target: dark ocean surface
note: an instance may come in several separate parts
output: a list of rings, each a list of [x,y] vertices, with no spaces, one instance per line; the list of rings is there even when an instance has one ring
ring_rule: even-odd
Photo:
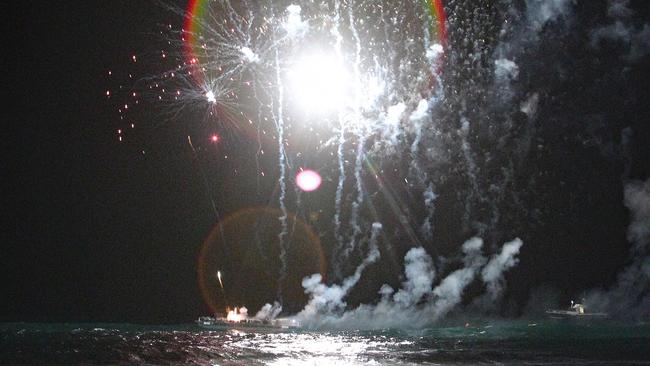
[[[79,364],[158,365],[447,365],[624,365],[650,365],[650,323],[625,324],[609,322],[593,323],[580,323],[561,321],[519,321],[499,321],[439,327],[420,330],[340,331],[320,331],[240,326],[205,329],[191,324],[158,326],[123,324],[56,324],[10,323],[0,324],[0,364],[56,365]]]

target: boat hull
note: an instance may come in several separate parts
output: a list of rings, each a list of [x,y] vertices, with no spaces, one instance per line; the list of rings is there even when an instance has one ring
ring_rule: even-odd
[[[575,311],[565,310],[549,310],[545,312],[547,316],[552,319],[567,319],[588,320],[592,320],[605,319],[609,318],[608,314],[604,313],[580,313]]]
[[[219,318],[203,317],[198,320],[197,319],[196,324],[201,327],[207,329],[241,328],[297,328],[301,326],[296,320],[288,318],[281,318],[270,320],[264,320],[248,319],[236,322],[237,321],[230,321],[224,318]]]

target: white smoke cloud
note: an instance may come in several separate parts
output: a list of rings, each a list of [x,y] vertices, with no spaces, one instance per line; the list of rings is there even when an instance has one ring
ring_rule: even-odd
[[[516,80],[519,74],[519,68],[515,62],[504,58],[500,58],[494,61],[495,67],[495,75],[498,80],[503,81],[512,80]]]
[[[418,104],[415,110],[410,116],[409,119],[412,121],[416,121],[421,120],[428,116],[428,107],[429,109],[428,101],[425,99],[421,99]]]
[[[552,22],[563,16],[567,15],[571,9],[571,0],[526,0],[526,9],[528,21],[533,29],[539,32],[547,23]]]
[[[620,301],[630,316],[650,316],[650,178],[644,182],[638,181],[633,181],[626,184],[624,190],[624,203],[631,213],[631,222],[628,228],[627,237],[633,244],[631,251],[633,262],[619,275],[617,287],[618,297],[624,299]]]
[[[274,302],[274,304],[266,304],[258,311],[254,317],[254,319],[265,321],[273,320],[280,314],[282,310],[282,306],[278,302]]]
[[[385,121],[386,125],[390,126],[394,126],[398,124],[407,106],[401,102],[389,107],[385,117]]]
[[[631,253],[632,263],[618,275],[617,282],[609,291],[592,291],[587,298],[587,305],[595,309],[609,311],[614,317],[642,317],[650,315],[650,178],[644,182],[638,181],[627,182],[624,187],[624,204],[631,212],[631,222],[628,227],[627,238],[632,244]]]
[[[345,309],[346,305],[344,299],[359,280],[365,268],[379,259],[380,253],[376,243],[378,235],[382,228],[382,224],[377,222],[372,225],[371,239],[369,246],[369,253],[363,261],[356,269],[354,274],[344,279],[341,285],[335,285],[328,286],[323,283],[321,274],[314,274],[303,279],[302,285],[306,293],[310,295],[310,299],[308,303],[301,312],[296,315],[301,324],[309,325],[318,322],[322,322],[331,316]]]
[[[632,40],[630,46],[630,51],[627,57],[631,61],[637,61],[646,56],[650,53],[650,24],[644,24],[643,28],[639,31],[633,35]]]
[[[493,55],[497,69],[501,64],[508,75],[507,71],[515,71],[514,66],[517,66],[512,61],[517,55],[537,45],[540,33],[547,24],[562,19],[570,19],[572,12],[572,0],[525,0],[526,7],[524,16],[520,17],[518,13],[513,19],[519,19],[514,22],[506,20],[503,24],[500,32],[501,42],[495,47]],[[512,10],[511,15],[518,12]],[[518,67],[515,72],[518,73]],[[512,5],[512,9],[516,8]]]
[[[435,270],[431,258],[422,247],[411,248],[405,255],[405,280],[402,284],[402,288],[397,291],[385,284],[380,289],[381,300],[375,305],[363,304],[354,309],[346,311],[343,298],[358,281],[362,270],[371,262],[375,260],[372,252],[359,267],[354,275],[345,280],[342,285],[327,286],[321,283],[321,275],[313,275],[302,280],[305,291],[311,296],[306,308],[294,317],[304,326],[308,328],[378,329],[385,328],[420,328],[428,326],[440,320],[460,304],[466,287],[475,280],[476,276],[487,263],[486,257],[482,255],[483,239],[475,237],[470,239],[463,244],[463,267],[452,272],[444,278],[434,288]],[[494,265],[488,271],[494,281],[502,281],[503,272],[517,264],[515,257],[521,246],[521,240],[517,239],[505,244],[500,254],[493,257]]]
[[[631,37],[632,29],[627,26],[620,21],[615,21],[615,22],[606,26],[598,28],[592,32],[591,37],[591,47],[598,48],[601,42],[605,40],[614,41],[622,41],[628,43],[631,41]]]
[[[614,18],[626,18],[631,16],[634,12],[628,7],[629,3],[629,0],[613,0],[609,2],[608,11],[608,16]]]
[[[534,118],[536,114],[538,108],[539,100],[539,94],[537,93],[532,93],[526,100],[521,103],[520,107],[520,111],[526,114],[528,117],[530,119]]]
[[[444,53],[444,48],[441,44],[435,43],[430,46],[426,51],[425,55],[431,64],[435,64],[440,58]]]
[[[627,233],[628,240],[634,243],[633,250],[634,254],[648,254],[650,241],[650,178],[644,182],[638,181],[633,181],[625,185],[624,192],[624,204],[630,211],[632,215],[632,220]]]
[[[408,251],[405,257],[405,269],[406,281],[401,285],[403,286],[394,296],[394,301],[398,304],[404,307],[409,307],[418,303],[424,295],[431,291],[432,286],[435,274],[431,257],[427,255],[423,247],[415,248]]]
[[[495,68],[494,71],[496,88],[498,88],[503,101],[509,101],[515,96],[515,92],[511,86],[510,83],[518,78],[519,74],[519,67],[515,62],[506,58],[499,58],[494,61]]]
[[[406,109],[406,103],[400,102],[396,104],[388,107],[385,113],[382,113],[382,123],[378,125],[383,140],[388,142],[390,147],[396,146],[400,136],[403,131],[400,127],[400,121]]]
[[[483,245],[483,239],[475,237],[465,242],[462,247],[465,256],[463,260],[466,267],[457,270],[446,276],[438,286],[433,291],[435,298],[432,308],[433,315],[438,319],[444,316],[461,302],[464,289],[472,282],[481,266],[485,264],[486,259],[482,254],[481,249]]]
[[[522,18],[517,14],[516,18],[521,20],[514,22],[505,21],[502,26],[500,34],[502,40],[495,48],[493,56],[497,67],[501,65],[508,71],[512,70],[518,73],[518,67],[515,71],[514,66],[516,66],[512,60],[519,54],[535,46],[540,40],[539,35],[545,26],[560,19],[571,19],[572,11],[572,0],[525,0],[526,7],[525,14]],[[565,29],[554,28],[556,31]]]
[[[647,23],[640,27],[634,25],[629,18],[634,12],[628,7],[629,1],[623,0],[611,0],[608,9],[608,16],[612,19],[612,23],[593,30],[591,34],[591,40],[590,45],[598,50],[603,42],[617,42],[623,44],[627,49],[627,54],[623,56],[627,61],[634,62],[639,60],[650,53],[650,24]]]
[[[526,9],[522,17],[513,7],[511,11],[512,21],[506,18],[501,28],[500,35],[501,40],[495,48],[492,56],[494,65],[494,90],[496,98],[495,105],[500,105],[505,108],[513,107],[512,101],[516,101],[518,96],[522,96],[522,91],[511,82],[518,80],[522,70],[515,60],[523,56],[531,49],[538,47],[541,32],[547,24],[565,20],[565,22],[553,25],[553,32],[566,32],[573,13],[573,0],[525,0]],[[534,93],[528,99],[520,103],[520,108],[531,120],[536,112],[540,94]],[[534,125],[528,124],[525,134],[531,136]]]
[[[430,182],[425,191],[423,192],[425,207],[427,214],[425,219],[422,225],[421,230],[423,237],[428,241],[432,240],[433,236],[433,222],[435,211],[435,201],[438,197],[433,188],[433,184]]]
[[[481,273],[483,281],[486,282],[488,294],[492,300],[496,300],[500,295],[505,285],[504,272],[517,265],[519,260],[515,256],[519,254],[520,249],[523,244],[522,240],[516,237],[515,239],[504,244],[500,253],[493,255],[488,263],[483,269]]]

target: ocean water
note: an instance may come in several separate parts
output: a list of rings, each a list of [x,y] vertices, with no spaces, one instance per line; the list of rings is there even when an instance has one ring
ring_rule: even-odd
[[[437,327],[423,330],[337,331],[316,331],[254,327],[226,327],[207,330],[191,324],[181,325],[149,326],[126,324],[52,324],[10,323],[0,324],[0,364],[61,365],[75,364],[108,365],[303,365],[590,365],[650,365],[650,325],[643,323],[631,324],[609,323],[575,323],[559,321],[494,321],[484,321],[479,323]]]

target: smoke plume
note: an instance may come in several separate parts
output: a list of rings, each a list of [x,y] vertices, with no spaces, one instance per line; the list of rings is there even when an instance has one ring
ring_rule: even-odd
[[[323,284],[321,276],[316,274],[304,279],[303,286],[310,299],[306,307],[294,318],[307,328],[368,329],[395,328],[421,328],[432,325],[444,317],[461,303],[466,288],[477,278],[477,274],[482,273],[482,278],[495,294],[505,285],[503,273],[517,264],[516,256],[522,244],[519,238],[505,244],[499,254],[495,254],[489,262],[482,252],[483,242],[481,238],[475,237],[466,241],[462,247],[462,267],[445,276],[434,288],[436,273],[431,256],[421,247],[411,248],[404,257],[404,270],[405,280],[397,292],[385,283],[379,290],[382,299],[376,304],[361,304],[356,309],[347,310],[344,298],[358,281],[364,269],[380,256],[375,244],[366,259],[362,262],[353,275],[345,279],[341,285],[334,284],[329,286]]]
[[[282,306],[277,301],[272,304],[267,303],[255,314],[254,319],[263,321],[267,321],[275,319],[279,315],[282,310]]]
[[[599,49],[604,42],[621,43],[626,49],[627,54],[623,56],[627,61],[634,62],[639,60],[650,53],[650,24],[646,23],[641,26],[634,25],[630,18],[634,13],[628,6],[629,0],[610,0],[608,10],[608,17],[612,20],[609,24],[593,30],[591,34],[591,47]]]
[[[627,231],[627,238],[632,244],[631,253],[631,264],[619,273],[616,284],[608,291],[594,291],[588,295],[586,301],[588,306],[600,311],[608,311],[613,317],[628,318],[638,318],[650,316],[650,178],[644,182],[640,181],[631,181],[624,185],[624,204],[630,210],[631,222]]]
[[[504,272],[518,264],[519,259],[515,258],[523,244],[522,239],[516,238],[515,239],[504,244],[500,253],[493,255],[489,262],[482,270],[482,278],[487,286],[487,292],[491,300],[496,300],[500,295],[505,285]]]

